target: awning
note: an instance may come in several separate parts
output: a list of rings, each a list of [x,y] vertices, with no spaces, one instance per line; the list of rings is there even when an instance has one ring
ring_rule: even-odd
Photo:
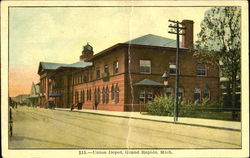
[[[61,95],[61,93],[55,92],[51,92],[53,93],[49,93],[49,97],[60,97]]]
[[[37,95],[30,95],[26,98],[29,99],[35,99],[40,97]]]
[[[149,79],[145,79],[143,80],[142,80],[134,84],[136,86],[164,86],[164,84],[159,82],[154,81]]]

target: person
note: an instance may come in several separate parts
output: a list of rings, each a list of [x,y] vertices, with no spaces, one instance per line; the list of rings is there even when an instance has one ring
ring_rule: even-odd
[[[77,106],[78,110],[81,110],[82,108],[82,103],[78,103]]]
[[[9,112],[9,135],[12,136],[13,134],[13,121],[12,112],[12,108],[10,105]]]

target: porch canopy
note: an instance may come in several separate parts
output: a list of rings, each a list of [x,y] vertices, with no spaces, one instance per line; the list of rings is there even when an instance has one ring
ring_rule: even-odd
[[[50,94],[49,92],[49,97],[60,97],[61,95],[61,93],[55,92],[51,92]]]
[[[145,79],[143,80],[142,80],[134,84],[134,86],[164,86],[164,84],[159,82],[154,81],[149,79]]]
[[[39,98],[39,95],[30,95],[26,98],[29,99],[35,99]]]

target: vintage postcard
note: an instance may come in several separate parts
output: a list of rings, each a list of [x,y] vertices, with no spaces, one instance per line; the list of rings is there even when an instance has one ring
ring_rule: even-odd
[[[77,157],[81,158],[102,157],[249,157],[249,107],[248,12],[247,1],[104,1],[51,1],[1,1],[1,90],[2,156],[7,158],[26,157],[34,158],[55,157]]]

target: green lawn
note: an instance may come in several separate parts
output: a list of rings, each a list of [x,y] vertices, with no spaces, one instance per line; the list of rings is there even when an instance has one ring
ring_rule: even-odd
[[[240,121],[240,116],[236,118],[238,119],[234,120],[233,120],[232,116],[232,112],[193,112],[195,113],[187,114],[180,115],[180,117],[188,117],[199,118],[212,119],[221,120],[236,121]]]

